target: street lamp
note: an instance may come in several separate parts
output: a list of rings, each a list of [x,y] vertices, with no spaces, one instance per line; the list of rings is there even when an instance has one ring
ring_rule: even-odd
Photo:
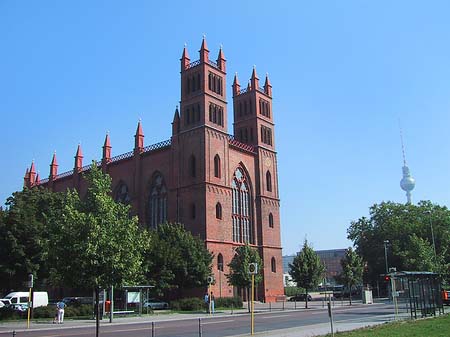
[[[385,260],[385,264],[386,274],[388,274],[388,268],[387,251],[387,245],[389,244],[389,240],[385,240],[383,241],[384,245]]]
[[[436,249],[435,240],[433,228],[432,217],[432,212],[431,210],[427,210],[426,213],[429,214],[429,219],[431,231],[432,241],[434,251],[435,261],[435,263],[437,258]]]

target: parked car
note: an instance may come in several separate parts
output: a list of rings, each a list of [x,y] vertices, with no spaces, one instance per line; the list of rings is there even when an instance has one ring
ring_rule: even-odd
[[[143,307],[146,308],[150,308],[154,310],[157,309],[167,309],[169,308],[169,304],[168,303],[154,298],[150,298],[148,301],[144,302]]]
[[[91,297],[66,297],[61,300],[68,306],[72,306],[75,305],[75,306],[79,305],[88,304],[92,305],[93,303],[93,298]]]
[[[306,301],[306,297],[308,299],[308,301],[312,301],[313,300],[311,295],[309,294],[306,296],[306,294],[300,294],[290,297],[289,301],[293,302],[296,301]]]

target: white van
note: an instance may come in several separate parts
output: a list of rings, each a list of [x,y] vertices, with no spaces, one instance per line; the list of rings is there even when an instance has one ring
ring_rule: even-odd
[[[27,305],[29,297],[29,292],[11,292],[4,298],[0,300],[7,305],[11,305],[15,307],[22,305]],[[33,292],[33,308],[44,306],[48,305],[48,292],[39,292],[35,291],[37,292]]]

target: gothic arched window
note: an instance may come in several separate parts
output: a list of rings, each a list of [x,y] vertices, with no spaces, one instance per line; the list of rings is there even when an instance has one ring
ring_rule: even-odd
[[[270,171],[267,171],[266,174],[266,188],[268,192],[271,192],[272,190],[272,180],[271,176]]]
[[[250,192],[248,182],[241,168],[236,169],[232,183],[232,214],[233,236],[233,242],[240,242],[249,243],[253,241],[252,235],[252,231],[250,201]]]
[[[217,259],[217,268],[218,270],[223,272],[224,268],[223,261],[223,257],[221,253],[219,253]]]
[[[272,228],[274,227],[273,216],[273,215],[271,212],[269,215],[269,227]]]
[[[216,218],[218,219],[222,219],[222,207],[220,203],[218,202],[216,205]]]
[[[214,175],[215,177],[220,178],[221,176],[221,163],[220,158],[218,154],[216,154],[214,158]]]
[[[159,172],[154,175],[150,188],[149,199],[149,223],[150,227],[154,228],[158,225],[165,222],[167,219],[167,189],[165,185],[163,176]]]
[[[271,260],[271,271],[275,273],[276,271],[276,261],[274,257],[272,257]]]
[[[114,199],[117,203],[118,202],[125,204],[128,204],[130,201],[129,193],[128,192],[128,188],[126,184],[122,182],[116,187]]]

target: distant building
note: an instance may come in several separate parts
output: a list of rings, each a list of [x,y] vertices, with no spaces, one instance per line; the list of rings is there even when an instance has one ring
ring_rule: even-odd
[[[335,283],[334,278],[342,272],[342,267],[340,262],[345,256],[346,249],[332,249],[330,250],[321,250],[315,251],[318,255],[321,260],[324,264],[326,268],[326,274],[327,282],[331,283],[331,284]],[[290,255],[286,256],[283,256],[283,276],[284,286],[289,286],[291,279],[289,275],[289,265],[294,259],[295,255]]]

